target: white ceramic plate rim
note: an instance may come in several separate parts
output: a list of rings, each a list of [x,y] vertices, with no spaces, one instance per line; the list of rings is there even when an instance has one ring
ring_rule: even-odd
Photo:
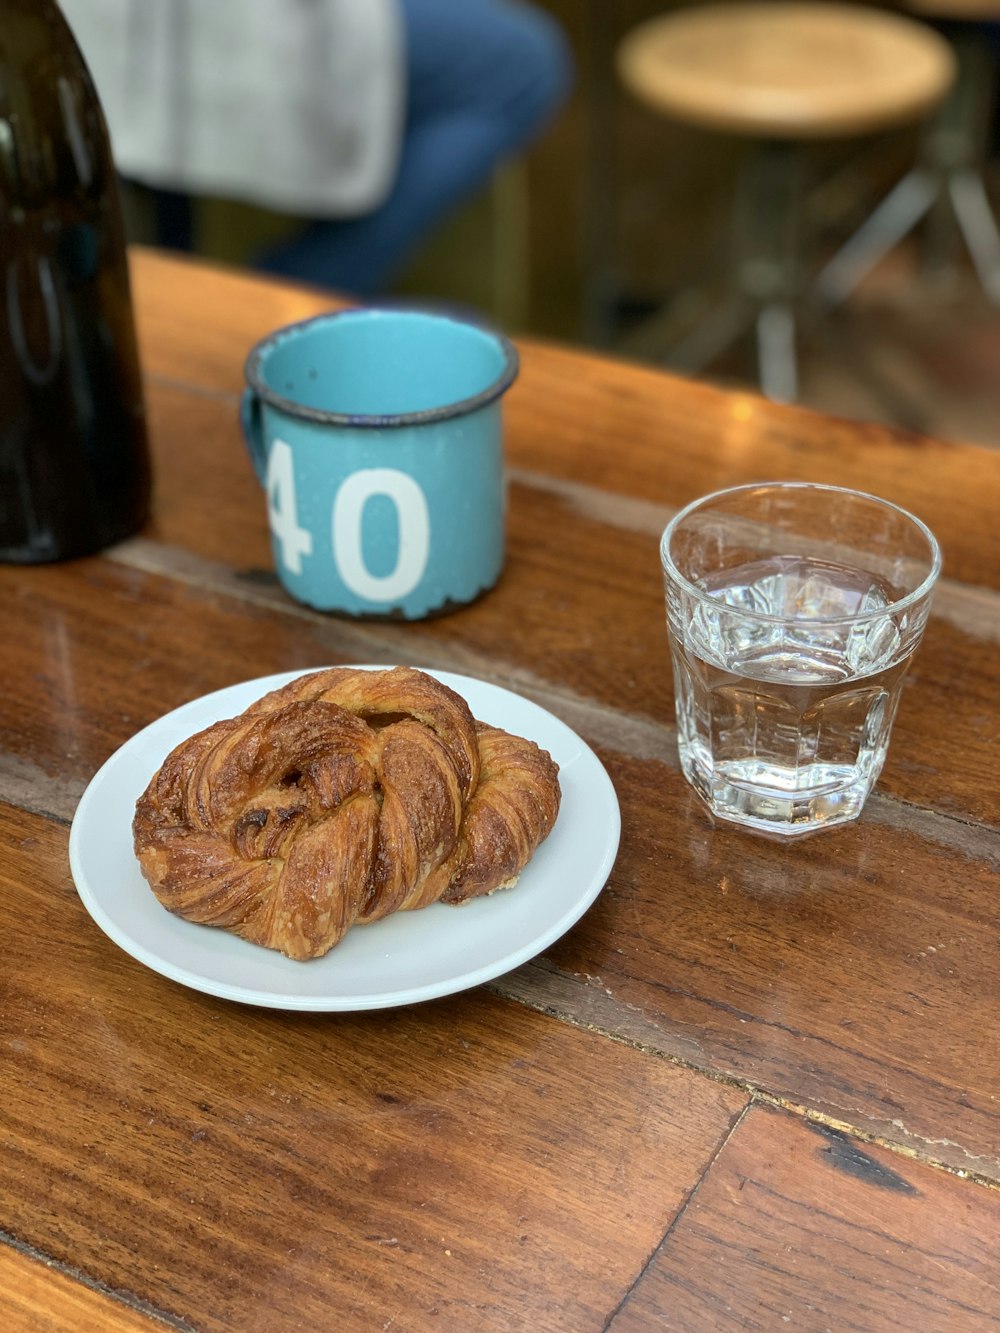
[[[229,1000],[271,1008],[322,1012],[355,1011],[406,1005],[447,995],[484,983],[535,957],[573,926],[601,892],[613,867],[620,839],[620,811],[614,788],[598,757],[571,728],[536,703],[491,683],[445,671],[428,672],[463,695],[477,718],[535,740],[559,762],[562,802],[555,827],[528,865],[515,888],[456,907],[440,904],[355,928],[323,958],[299,963],[217,929],[184,921],[163,910],[142,877],[132,846],[131,824],[135,801],[171,749],[184,738],[221,718],[233,716],[267,692],[318,668],[307,668],[244,682],[198,698],[168,713],[135,735],[108,759],[88,785],[75,812],[69,839],[70,868],[81,900],[96,924],[125,952],[154,971],[192,989]]]

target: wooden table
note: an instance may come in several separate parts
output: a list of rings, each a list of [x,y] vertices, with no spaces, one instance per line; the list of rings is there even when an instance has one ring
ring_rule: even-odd
[[[155,517],[144,534],[96,558],[42,568],[0,567],[4,699],[0,753],[0,1039],[0,1284],[3,1328],[263,1330],[464,1330],[995,1329],[1000,1325],[1000,1104],[996,657],[1000,635],[1000,454],[835,420],[556,347],[523,343],[523,370],[506,410],[512,483],[507,570],[497,590],[460,614],[412,626],[355,623],[312,613],[287,599],[273,578],[262,497],[243,453],[236,411],[244,353],[260,334],[329,305],[325,297],[147,253],[135,255],[135,286],[156,464]],[[608,886],[579,924],[540,957],[480,989],[408,1008],[328,1016],[243,1007],[175,984],[123,954],[89,919],[66,863],[69,822],[88,778],[132,733],[180,703],[241,679],[342,661],[401,661],[476,675],[531,697],[582,734],[601,756],[620,796],[624,838]],[[716,487],[771,476],[860,485],[916,510],[940,536],[947,567],[930,627],[911,674],[880,785],[859,823],[787,847],[710,823],[678,771],[656,539],[675,507]]]

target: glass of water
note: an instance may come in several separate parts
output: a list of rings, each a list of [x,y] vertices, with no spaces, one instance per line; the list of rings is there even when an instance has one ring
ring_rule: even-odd
[[[897,506],[869,495],[837,487],[791,482],[743,486],[709,495],[684,508],[667,527],[661,541],[681,759],[684,775],[718,818],[783,836],[803,834],[856,818],[883,765],[905,672],[924,630],[941,561],[938,544],[926,525]]]

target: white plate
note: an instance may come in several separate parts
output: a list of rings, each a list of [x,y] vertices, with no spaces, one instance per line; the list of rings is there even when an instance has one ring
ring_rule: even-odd
[[[620,812],[613,785],[597,757],[576,733],[541,707],[509,691],[472,678],[439,671],[430,673],[463,695],[476,718],[531,739],[550,752],[559,765],[562,802],[556,825],[512,889],[456,906],[437,904],[355,928],[323,958],[299,963],[219,929],[187,922],[163,909],[142,877],[132,846],[131,824],[136,801],[173,746],[215,721],[237,715],[263,694],[305,674],[297,671],[238,684],[192,701],[146,727],[111,756],[88,785],[74,816],[69,842],[71,870],[81,899],[98,926],[127,953],[155,971],[189,987],[230,1000],[288,1010],[345,1011],[382,1008],[423,1001],[475,986],[514,968],[545,949],[576,922],[599,894],[613,867],[620,835]]]

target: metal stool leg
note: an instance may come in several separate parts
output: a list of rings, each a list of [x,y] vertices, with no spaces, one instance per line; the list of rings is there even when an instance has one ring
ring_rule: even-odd
[[[949,193],[961,231],[981,285],[991,301],[1000,303],[1000,235],[982,179],[978,173],[970,169],[954,173],[948,183]]]
[[[681,371],[696,372],[712,364],[745,333],[752,332],[756,349],[758,382],[763,393],[776,401],[793,401],[798,394],[798,379],[794,306],[799,284],[799,215],[801,188],[799,153],[791,144],[763,141],[753,147],[741,167],[734,204],[733,269],[729,294],[717,308],[668,351],[668,364]]]
[[[733,267],[730,290],[724,301],[669,351],[668,362],[674,369],[694,373],[710,365],[749,330],[756,344],[758,382],[763,393],[776,401],[791,401],[797,396],[798,384],[793,307],[798,285],[799,208],[801,188],[798,154],[791,145],[774,142],[757,143],[742,164],[734,202]]]
[[[955,86],[925,135],[921,164],[901,179],[858,230],[819,273],[816,284],[817,295],[830,309],[843,303],[871,271],[924,217],[929,218],[924,261],[937,270],[951,265],[956,220],[981,284],[991,300],[1000,302],[1000,233],[983,183],[982,168],[993,100],[993,65],[973,24],[962,24],[963,31],[952,33],[952,43],[960,66]]]
[[[738,297],[731,297],[716,308],[670,349],[667,359],[671,368],[686,373],[697,373],[712,364],[735,342],[742,336],[752,321],[753,311]]]
[[[795,307],[800,287],[801,247],[802,156],[794,145],[778,142],[764,142],[755,151],[742,182],[740,224],[742,239],[740,286],[757,311],[754,326],[759,384],[763,393],[774,401],[791,402],[798,396]]]
[[[765,396],[776,402],[792,402],[798,397],[798,377],[796,347],[796,323],[792,308],[787,304],[775,303],[762,308],[758,315],[756,325],[759,377],[761,388]]]
[[[845,302],[880,261],[916,226],[932,207],[938,192],[938,178],[928,170],[918,167],[903,177],[877,207],[866,221],[821,270],[816,280],[817,295],[826,306],[832,308]]]

